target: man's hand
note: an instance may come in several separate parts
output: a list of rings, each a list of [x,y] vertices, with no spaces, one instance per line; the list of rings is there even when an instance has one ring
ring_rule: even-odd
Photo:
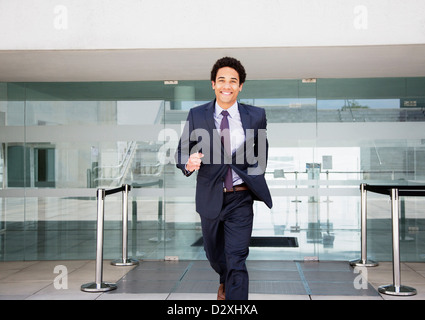
[[[186,170],[192,172],[196,170],[199,170],[202,162],[201,158],[205,155],[199,152],[198,152],[190,155],[189,159],[186,165]]]

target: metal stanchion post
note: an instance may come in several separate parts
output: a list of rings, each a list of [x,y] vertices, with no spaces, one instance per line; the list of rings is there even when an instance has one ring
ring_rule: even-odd
[[[380,286],[377,290],[381,293],[392,295],[403,296],[408,296],[415,295],[417,292],[415,288],[410,287],[401,285],[400,253],[399,246],[400,242],[399,227],[399,197],[397,188],[391,188],[391,205],[392,219],[393,253],[393,284],[389,285]]]
[[[123,187],[122,198],[122,258],[112,261],[111,264],[117,266],[127,266],[138,265],[139,261],[135,259],[128,258],[128,193],[131,188],[128,184],[121,186]]]
[[[361,258],[359,259],[350,261],[350,265],[353,266],[374,267],[378,265],[378,263],[372,260],[367,260],[367,204],[367,194],[365,184],[360,184],[361,194]]]
[[[81,290],[87,292],[103,292],[113,290],[117,288],[116,284],[112,283],[107,283],[102,281],[103,267],[103,231],[104,213],[104,209],[105,189],[98,189],[97,192],[97,236],[96,259],[95,282],[88,283],[81,285]]]

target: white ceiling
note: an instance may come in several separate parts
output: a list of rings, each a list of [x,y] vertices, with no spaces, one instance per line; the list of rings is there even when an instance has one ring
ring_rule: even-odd
[[[207,80],[212,66],[217,59],[227,55],[236,57],[243,63],[247,71],[247,79],[289,79],[312,78],[352,78],[375,77],[425,77],[425,44],[418,45],[323,47],[246,48],[206,49],[163,49],[119,50],[73,50],[41,51],[0,51],[0,82],[37,82],[112,81],[187,80]]]

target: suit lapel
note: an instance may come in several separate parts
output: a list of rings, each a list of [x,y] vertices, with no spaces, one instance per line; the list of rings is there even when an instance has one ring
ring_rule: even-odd
[[[214,115],[215,109],[215,100],[214,100],[207,104],[205,111],[205,115],[206,119],[205,120],[207,124],[208,129],[207,127],[208,132],[210,132],[210,151],[213,156],[211,160],[214,163],[220,159],[215,159],[216,156],[217,158],[217,152],[219,152],[219,154],[226,154],[224,150],[224,147],[221,142],[221,138],[215,125]]]
[[[232,158],[240,157],[241,155],[245,154],[246,149],[247,137],[248,139],[247,133],[247,129],[251,129],[251,118],[248,111],[246,110],[245,106],[239,103],[238,104],[238,108],[244,133],[245,135],[245,142],[241,144],[237,150],[232,154]],[[239,158],[237,162],[241,161]],[[232,161],[235,162],[235,160]]]
[[[217,131],[216,130],[214,118],[215,102],[215,100],[214,100],[212,101],[206,105],[205,109],[206,109],[205,115],[206,119],[206,122],[208,126],[208,130],[211,132]]]
[[[240,115],[243,129],[246,135],[246,130],[251,128],[251,120],[249,114],[244,105],[238,103],[238,108]]]

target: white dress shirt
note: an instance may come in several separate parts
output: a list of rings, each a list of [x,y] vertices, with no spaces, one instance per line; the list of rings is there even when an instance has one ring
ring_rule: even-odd
[[[236,101],[230,108],[226,109],[221,108],[216,101],[215,106],[215,110],[214,114],[215,126],[220,134],[220,126],[223,116],[221,113],[224,110],[228,110],[229,114],[228,118],[230,135],[232,155],[245,141],[245,136],[238,108],[238,104]],[[243,181],[232,169],[233,185],[238,185],[243,183]]]

